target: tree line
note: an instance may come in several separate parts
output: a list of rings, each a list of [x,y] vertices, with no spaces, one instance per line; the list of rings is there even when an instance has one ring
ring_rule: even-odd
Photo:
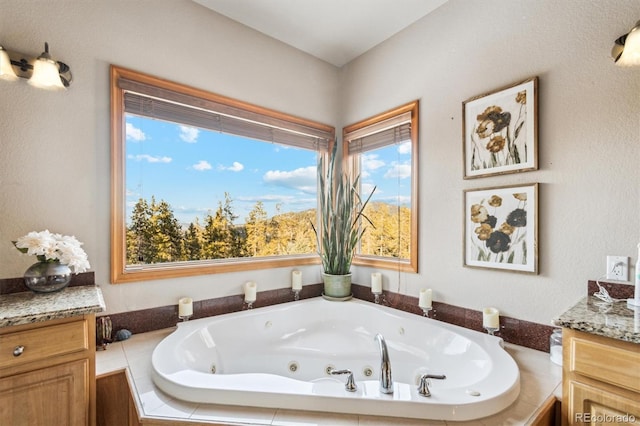
[[[163,200],[158,201],[152,196],[150,201],[140,197],[132,211],[126,234],[127,264],[146,264],[201,260],[305,254],[316,253],[316,238],[310,223],[316,223],[316,209],[311,209],[300,212],[281,212],[281,206],[277,204],[275,214],[269,217],[261,201],[256,202],[243,223],[236,223],[239,218],[234,212],[232,198],[225,192],[224,201],[220,201],[216,210],[208,213],[201,222],[199,218],[188,224],[181,224],[175,216],[170,204]],[[362,254],[409,258],[410,208],[402,207],[399,212],[397,207],[386,203],[376,202],[368,205],[365,213],[376,227],[369,225],[362,241]]]

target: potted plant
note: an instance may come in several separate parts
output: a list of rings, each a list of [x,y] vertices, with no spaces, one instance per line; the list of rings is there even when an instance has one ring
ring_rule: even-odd
[[[337,173],[335,169],[338,143],[334,143],[328,163],[325,168],[325,156],[319,161],[318,170],[320,198],[319,206],[320,228],[318,229],[311,223],[317,240],[318,253],[322,259],[324,290],[324,297],[330,299],[346,299],[351,297],[351,266],[354,254],[361,238],[366,230],[366,226],[361,223],[363,218],[372,226],[371,221],[364,215],[364,211],[375,190],[375,186],[364,202],[358,191],[360,175],[351,180],[347,174],[343,172]]]

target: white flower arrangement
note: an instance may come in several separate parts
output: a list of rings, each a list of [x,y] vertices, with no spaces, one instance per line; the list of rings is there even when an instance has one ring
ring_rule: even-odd
[[[73,236],[64,236],[60,234],[53,234],[47,230],[39,232],[30,232],[26,235],[12,242],[18,250],[23,253],[37,256],[38,260],[42,262],[48,262],[59,261],[60,264],[67,265],[76,274],[83,272],[90,268],[87,254],[81,247],[82,244]]]

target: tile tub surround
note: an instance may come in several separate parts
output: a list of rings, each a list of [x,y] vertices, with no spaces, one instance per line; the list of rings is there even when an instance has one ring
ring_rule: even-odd
[[[178,320],[178,304],[109,315],[115,332],[125,328],[135,334],[157,330],[174,326]],[[549,353],[549,339],[554,327],[521,320],[500,315],[501,330],[496,334],[507,342]],[[482,332],[482,312],[434,301],[431,317],[438,320]],[[201,318],[239,311],[246,308],[242,294],[193,302],[193,319]],[[418,298],[385,291],[380,299],[390,307],[419,315],[424,314],[418,306]],[[293,301],[293,294],[290,288],[259,292],[253,308],[258,308]],[[304,285],[299,298],[304,299],[322,296],[323,284]],[[373,302],[374,298],[369,287],[354,284],[352,288],[354,297],[363,300]]]
[[[518,399],[507,409],[493,416],[468,422],[452,422],[379,417],[360,415],[316,412],[192,403],[174,399],[156,388],[151,379],[151,354],[156,345],[165,337],[172,332],[174,328],[168,328],[145,333],[137,334],[125,341],[110,344],[107,350],[96,352],[96,372],[98,377],[113,372],[126,370],[138,412],[142,418],[170,421],[197,421],[201,423],[253,425],[294,425],[359,426],[365,425],[374,426],[402,425],[407,426],[450,425],[479,425],[494,426],[498,424],[523,425],[528,423],[545,400],[551,396],[561,398],[562,368],[550,362],[548,354],[520,346],[508,344],[504,346],[519,366],[521,377],[521,390]]]
[[[100,288],[96,286],[86,286],[79,286],[67,287],[60,291],[51,293],[34,293],[30,291],[6,294],[0,295],[0,327],[5,327],[32,323],[87,314],[104,312],[105,304]]]
[[[612,298],[621,299],[633,298],[635,288],[633,284],[611,283],[613,282],[598,281],[601,286],[604,287]],[[599,291],[596,281],[590,280],[587,286],[587,295],[592,295]]]
[[[0,279],[0,295],[22,292],[31,291],[24,283],[24,278],[22,277],[16,278]],[[68,287],[92,285],[95,285],[95,275],[93,271],[87,272],[77,274],[73,274],[70,283]]]

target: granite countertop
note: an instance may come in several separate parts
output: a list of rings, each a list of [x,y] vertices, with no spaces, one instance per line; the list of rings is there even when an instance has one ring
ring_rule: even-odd
[[[98,286],[89,285],[67,287],[59,292],[49,293],[43,293],[23,292],[0,295],[0,327],[6,327],[74,316],[101,312],[105,310],[105,305],[101,290]]]
[[[593,296],[586,296],[571,308],[554,320],[554,324],[563,327],[629,342],[640,344],[640,308],[634,308],[627,306],[626,300],[612,303],[606,303]]]

